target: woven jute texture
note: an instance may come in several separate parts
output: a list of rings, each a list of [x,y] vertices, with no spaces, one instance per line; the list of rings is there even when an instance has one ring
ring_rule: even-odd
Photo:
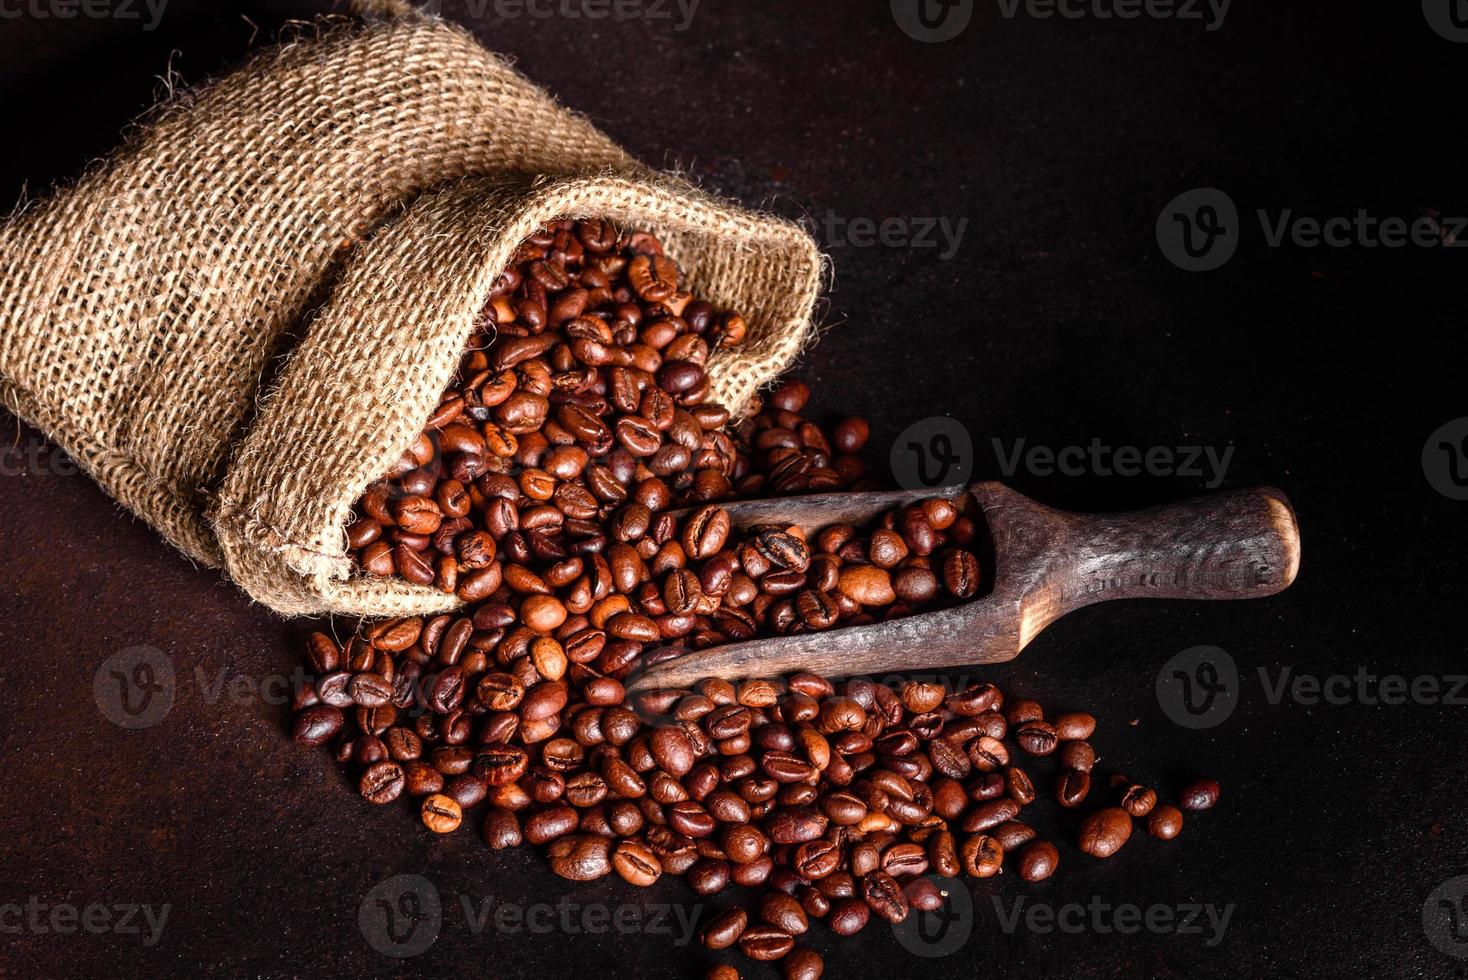
[[[710,362],[715,397],[735,411],[793,360],[808,337],[823,270],[820,252],[800,227],[705,195],[678,178],[650,171],[462,31],[391,1],[377,4],[385,19],[334,24],[263,52],[237,71],[156,111],[119,150],[79,181],[0,223],[0,400],[71,454],[110,494],[192,558],[226,571],[255,598],[281,613],[386,615],[441,610],[455,603],[430,589],[354,576],[343,531],[353,502],[412,442],[452,375],[475,316],[519,242],[547,220],[598,216],[659,233],[695,293],[747,316],[750,340]]]

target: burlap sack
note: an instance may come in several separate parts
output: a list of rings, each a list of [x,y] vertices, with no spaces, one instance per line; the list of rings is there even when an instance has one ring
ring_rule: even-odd
[[[443,609],[454,601],[430,589],[353,577],[343,531],[353,500],[409,446],[449,380],[475,316],[520,239],[552,217],[603,216],[658,232],[697,293],[747,315],[750,339],[740,351],[720,354],[710,367],[718,400],[734,409],[793,360],[806,339],[823,269],[817,247],[798,226],[707,197],[676,178],[653,173],[452,25],[414,15],[375,22],[338,24],[264,52],[243,68],[158,112],[127,144],[77,183],[0,224],[0,400],[71,454],[110,494],[195,560],[223,568],[254,597],[281,613],[395,614]]]

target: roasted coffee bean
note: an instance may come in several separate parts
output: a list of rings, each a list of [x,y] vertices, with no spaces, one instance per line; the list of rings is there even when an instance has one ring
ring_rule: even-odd
[[[997,874],[1002,868],[1004,849],[995,837],[979,834],[965,839],[961,847],[960,856],[964,872],[974,877],[985,878]]]
[[[706,948],[714,950],[723,950],[735,944],[748,926],[748,914],[743,908],[733,907],[715,916],[703,929],[700,934],[700,941]]]
[[[807,915],[798,901],[791,896],[780,892],[773,892],[766,895],[760,903],[760,917],[764,922],[792,935],[802,935],[809,927]]]
[[[1163,804],[1155,807],[1147,817],[1149,834],[1161,840],[1170,840],[1174,838],[1180,833],[1183,823],[1183,814],[1178,808]]]
[[[436,833],[448,833],[458,828],[462,820],[462,810],[458,802],[444,794],[433,794],[424,799],[420,809],[422,821],[427,828]]]
[[[1055,795],[1057,801],[1062,807],[1073,808],[1078,806],[1084,801],[1090,790],[1090,774],[1083,771],[1071,770],[1061,774],[1057,781]]]
[[[784,958],[794,947],[794,939],[790,934],[774,926],[755,922],[744,929],[738,940],[740,951],[749,959],[767,962]]]
[[[1095,718],[1088,714],[1080,713],[1061,714],[1052,721],[1058,738],[1064,741],[1083,741],[1089,739],[1095,731],[1096,723]]]
[[[1026,753],[1043,756],[1054,752],[1058,743],[1055,727],[1046,722],[1037,720],[1023,723],[1015,730],[1015,740]]]
[[[548,849],[551,868],[558,875],[571,881],[590,881],[603,877],[611,872],[612,866],[609,854],[611,841],[603,836],[578,834],[556,839]]]
[[[1058,865],[1059,855],[1058,849],[1052,844],[1044,841],[1032,841],[1019,852],[1018,867],[1020,877],[1027,882],[1035,882],[1043,880],[1051,876]]]
[[[1153,810],[1157,802],[1157,797],[1155,791],[1141,785],[1133,784],[1127,788],[1122,797],[1121,806],[1133,817],[1145,817]]]
[[[663,870],[655,854],[642,843],[634,840],[623,840],[616,848],[612,856],[612,864],[619,875],[631,884],[641,887],[649,886],[656,882]]]
[[[298,713],[294,722],[293,739],[300,744],[314,746],[327,743],[342,729],[344,717],[340,709],[330,704],[319,704]]]
[[[904,920],[908,912],[908,904],[900,886],[892,876],[882,871],[872,871],[861,878],[862,896],[874,912],[889,922],[896,923]]]
[[[394,761],[381,761],[372,765],[363,773],[359,785],[361,795],[370,802],[380,805],[390,803],[400,796],[406,784],[404,770]]]
[[[787,980],[820,980],[824,972],[824,962],[818,953],[808,948],[798,947],[787,954],[782,963],[783,977]]]
[[[1130,837],[1132,829],[1131,817],[1126,811],[1118,807],[1109,807],[1089,815],[1082,823],[1078,843],[1081,850],[1095,857],[1102,858],[1110,857],[1124,845]]]
[[[1208,809],[1216,804],[1220,795],[1220,787],[1216,781],[1209,779],[1198,779],[1188,784],[1182,791],[1179,797],[1179,804],[1182,809],[1190,811],[1200,811]]]
[[[834,903],[828,919],[828,923],[832,931],[841,936],[851,936],[861,931],[868,924],[871,908],[864,898],[850,897]]]
[[[492,849],[499,850],[519,846],[523,838],[519,821],[514,813],[501,807],[493,807],[486,815],[482,829],[483,837]]]
[[[1086,772],[1091,772],[1097,758],[1094,750],[1088,742],[1080,741],[1064,742],[1060,747],[1058,759],[1062,768]]]

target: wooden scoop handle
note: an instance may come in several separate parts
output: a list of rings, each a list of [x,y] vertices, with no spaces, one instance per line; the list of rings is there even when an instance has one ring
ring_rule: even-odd
[[[1049,623],[1070,612],[1096,602],[1127,598],[1231,599],[1269,596],[1286,588],[1297,575],[1300,557],[1299,531],[1294,512],[1283,492],[1268,486],[1233,490],[1144,510],[1120,514],[1074,514],[1047,509],[997,484],[984,484],[974,491],[988,514],[999,557],[1025,555],[1039,560],[1014,562],[1013,570],[1020,581],[1012,583],[1023,607],[1021,647]]]

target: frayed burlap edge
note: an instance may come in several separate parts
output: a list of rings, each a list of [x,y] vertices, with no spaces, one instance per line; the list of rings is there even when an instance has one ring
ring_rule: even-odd
[[[657,233],[697,294],[745,314],[750,326],[747,344],[710,360],[714,399],[736,410],[792,362],[808,338],[823,274],[823,259],[809,235],[794,223],[753,213],[705,195],[674,177],[478,178],[426,195],[360,248],[303,342],[296,349],[232,461],[209,516],[230,576],[254,598],[284,615],[333,613],[378,616],[437,613],[458,607],[455,597],[397,579],[369,579],[353,569],[343,531],[364,488],[389,469],[416,437],[453,376],[476,315],[522,239],[557,217],[599,217]]]

